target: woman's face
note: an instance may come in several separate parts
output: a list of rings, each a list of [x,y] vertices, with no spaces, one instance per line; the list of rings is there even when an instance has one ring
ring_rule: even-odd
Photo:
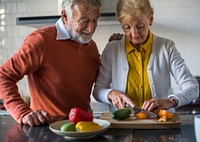
[[[150,27],[152,23],[153,17],[153,16],[150,18],[145,17],[147,16],[143,16],[135,18],[134,17],[134,16],[129,19],[131,20],[125,21],[126,20],[121,21],[121,24],[123,29],[126,36],[132,44],[136,47],[141,47],[147,40]]]

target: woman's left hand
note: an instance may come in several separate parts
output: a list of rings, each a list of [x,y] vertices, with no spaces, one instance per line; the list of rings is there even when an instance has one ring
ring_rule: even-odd
[[[149,110],[147,111],[157,110],[164,109],[166,110],[173,107],[174,103],[171,99],[167,98],[165,99],[160,99],[162,100],[154,99],[148,100],[143,103],[142,109]]]

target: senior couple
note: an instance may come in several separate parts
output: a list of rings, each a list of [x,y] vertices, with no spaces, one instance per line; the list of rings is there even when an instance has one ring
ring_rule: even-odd
[[[18,123],[33,126],[38,126],[43,125],[51,121],[51,117],[62,116],[67,117],[71,108],[78,107],[88,112],[92,112],[90,105],[90,95],[92,90],[95,99],[100,102],[106,103],[112,105],[112,111],[125,107],[125,103],[131,106],[137,106],[147,110],[166,109],[173,109],[187,104],[199,96],[199,87],[197,82],[186,66],[182,57],[175,47],[175,43],[171,40],[154,35],[150,29],[153,22],[154,13],[149,0],[118,0],[116,8],[116,15],[122,27],[124,34],[115,34],[110,37],[111,42],[108,42],[100,58],[96,43],[91,39],[96,29],[101,9],[101,0],[63,0],[62,7],[61,18],[57,21],[55,25],[44,27],[28,35],[19,50],[0,67],[0,98],[2,99],[7,110]],[[30,107],[25,103],[18,92],[17,82],[22,79],[26,74],[30,91],[30,96],[31,102]],[[174,93],[171,86],[170,76],[173,76],[175,80],[180,87],[180,91]],[[92,89],[95,82],[94,91]]]

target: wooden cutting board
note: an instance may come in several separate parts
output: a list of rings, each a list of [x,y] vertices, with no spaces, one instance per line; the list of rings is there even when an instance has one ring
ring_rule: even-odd
[[[181,122],[180,118],[176,113],[173,119],[172,119],[166,122],[159,122],[158,119],[160,118],[150,119],[137,119],[137,117],[133,116],[130,117],[126,119],[122,120],[118,120],[112,119],[112,113],[104,113],[98,118],[101,119],[106,120],[110,122],[111,124],[110,128],[114,128],[131,129],[171,129],[180,128]]]

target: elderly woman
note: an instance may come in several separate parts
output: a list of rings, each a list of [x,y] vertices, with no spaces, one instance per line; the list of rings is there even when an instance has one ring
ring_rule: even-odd
[[[93,94],[96,100],[113,105],[116,110],[122,108],[127,104],[132,106],[137,106],[147,110],[162,109],[172,109],[189,103],[194,99],[198,97],[199,91],[199,87],[197,81],[189,71],[180,54],[175,47],[175,43],[171,40],[154,35],[150,30],[153,20],[154,12],[150,4],[149,0],[118,0],[116,11],[117,17],[125,34],[122,39],[109,42],[102,53],[100,71],[95,86]],[[172,75],[177,83],[180,87],[180,91],[174,93],[171,87],[171,82],[170,75]]]

